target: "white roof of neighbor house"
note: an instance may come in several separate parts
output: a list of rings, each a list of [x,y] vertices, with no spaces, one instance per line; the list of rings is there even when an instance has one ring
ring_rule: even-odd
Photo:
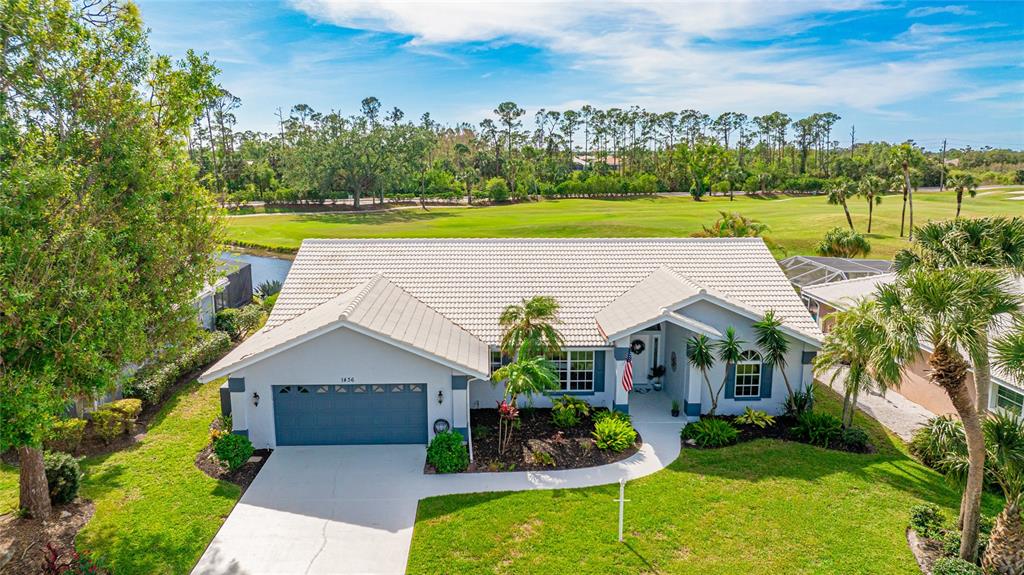
[[[488,345],[498,345],[502,331],[497,320],[503,308],[539,294],[554,297],[561,305],[559,329],[568,346],[607,346],[595,318],[604,307],[663,267],[738,304],[762,313],[773,308],[788,328],[820,339],[818,328],[761,238],[652,238],[538,239],[412,239],[304,240],[266,326],[271,333],[306,312],[379,274]]]
[[[310,309],[273,329],[264,328],[245,341],[206,371],[200,379],[206,382],[339,327],[347,327],[371,337],[390,343],[476,377],[487,378],[489,373],[489,347],[471,334],[453,323],[382,276],[377,274],[358,285]]]
[[[888,273],[878,275],[834,282],[811,286],[803,288],[802,293],[817,300],[831,305],[837,308],[843,308],[853,304],[860,299],[874,294],[878,286],[893,282],[896,278],[896,273]]]

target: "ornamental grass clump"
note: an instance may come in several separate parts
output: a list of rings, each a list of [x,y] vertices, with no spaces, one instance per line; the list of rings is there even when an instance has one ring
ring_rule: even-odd
[[[740,432],[729,422],[721,419],[705,418],[694,423],[688,424],[682,428],[681,433],[682,439],[691,441],[698,446],[704,448],[716,448],[734,444],[738,439]]]
[[[595,444],[599,449],[608,450],[615,452],[621,452],[633,445],[636,442],[637,434],[629,422],[619,418],[611,417],[607,417],[595,424],[595,428],[592,434],[595,440]]]

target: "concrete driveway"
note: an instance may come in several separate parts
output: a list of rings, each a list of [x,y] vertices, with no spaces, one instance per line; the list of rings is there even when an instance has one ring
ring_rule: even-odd
[[[640,452],[621,462],[586,469],[540,472],[480,473],[445,475],[424,475],[425,447],[421,445],[399,446],[343,446],[281,447],[275,451],[215,537],[192,573],[202,575],[249,574],[404,574],[419,498],[455,493],[586,487],[617,482],[621,478],[633,479],[660,470],[677,458],[680,448],[679,431],[685,419],[669,417],[667,404],[650,395],[631,402],[634,424],[645,441]]]

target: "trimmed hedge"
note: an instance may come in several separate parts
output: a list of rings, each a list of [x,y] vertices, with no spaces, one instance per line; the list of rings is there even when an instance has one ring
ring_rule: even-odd
[[[230,336],[223,332],[205,332],[198,342],[173,360],[148,366],[138,371],[133,378],[124,385],[123,390],[125,397],[136,398],[147,404],[154,404],[160,401],[172,385],[181,377],[215,360],[228,351],[232,344]]]
[[[44,441],[44,449],[51,451],[59,451],[69,453],[74,453],[78,448],[83,438],[87,423],[85,419],[76,418],[60,419],[51,427],[49,438]]]
[[[219,460],[226,465],[231,470],[237,469],[246,463],[253,454],[254,450],[252,443],[247,437],[240,435],[231,433],[227,433],[216,438],[214,442],[214,452]]]
[[[254,303],[241,308],[227,308],[216,313],[216,328],[229,334],[232,339],[238,340],[243,338],[260,327],[265,320],[266,312],[262,305]]]
[[[45,473],[52,504],[62,504],[69,503],[75,499],[78,493],[81,477],[80,467],[76,459],[67,453],[55,452],[45,452],[43,457]]]

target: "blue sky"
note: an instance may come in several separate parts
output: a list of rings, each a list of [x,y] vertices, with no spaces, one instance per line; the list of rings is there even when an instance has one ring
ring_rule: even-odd
[[[929,148],[938,148],[945,137],[952,146],[1024,147],[1024,2],[933,3],[836,0],[807,3],[775,1],[663,2],[419,2],[296,0],[285,2],[196,2],[139,0],[155,51],[178,56],[189,48],[208,52],[222,70],[221,84],[243,100],[238,116],[240,129],[275,130],[275,112],[303,102],[317,109],[355,113],[363,96],[376,95],[387,109],[395,105],[414,118],[427,111],[441,123],[480,122],[500,101],[513,100],[528,110],[577,108],[586,103],[601,107],[640,105],[652,111],[696,109],[715,115],[724,111],[742,111],[752,116],[780,110],[795,118],[830,110],[842,116],[837,138],[848,142],[850,126],[855,124],[858,141],[912,139]]]

